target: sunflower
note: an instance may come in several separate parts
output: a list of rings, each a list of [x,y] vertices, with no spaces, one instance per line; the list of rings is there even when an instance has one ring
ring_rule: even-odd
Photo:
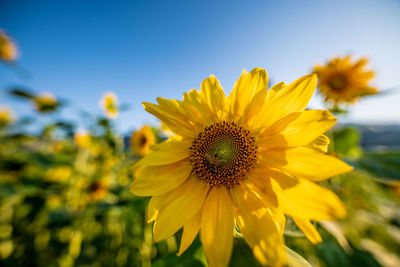
[[[318,76],[319,80],[319,91],[325,98],[325,102],[332,102],[336,105],[341,102],[349,103],[353,103],[363,96],[377,94],[378,90],[375,88],[368,85],[368,83],[374,76],[374,71],[368,71],[364,69],[368,62],[367,58],[362,58],[355,62],[352,62],[350,56],[347,56],[343,58],[335,57],[328,62],[325,66],[315,66],[313,70]]]
[[[109,183],[107,179],[99,179],[101,180],[94,181],[89,184],[87,188],[87,193],[88,193],[91,200],[93,201],[97,201],[102,199],[106,196],[109,191],[110,184]]]
[[[91,143],[91,137],[89,133],[85,131],[79,131],[74,134],[74,142],[78,147],[82,148],[86,148],[90,147]]]
[[[2,60],[7,62],[11,62],[16,60],[18,55],[17,49],[15,44],[8,35],[7,35],[2,31],[0,29],[0,60]]]
[[[43,113],[55,111],[59,105],[59,104],[56,98],[53,94],[46,92],[44,92],[39,94],[33,98],[33,102],[36,110]]]
[[[351,171],[350,166],[336,158],[325,154],[329,139],[323,134],[335,124],[336,120],[327,110],[305,110],[318,82],[315,74],[307,75],[287,85],[283,82],[275,85],[267,92],[268,80],[266,71],[257,67],[248,74],[245,70],[235,84],[230,96],[226,97],[218,80],[213,75],[202,82],[200,92],[194,89],[184,94],[182,101],[157,98],[158,104],[143,103],[145,110],[157,117],[171,129],[175,134],[136,164],[137,171],[135,179],[131,185],[131,191],[137,196],[151,196],[147,212],[148,223],[154,221],[153,232],[155,241],[161,241],[184,227],[178,256],[186,250],[200,231],[201,241],[210,266],[228,266],[232,250],[234,233],[236,226],[260,263],[264,265],[281,266],[287,261],[283,242],[284,214],[292,216],[299,227],[312,242],[316,243],[322,240],[310,221],[329,220],[345,216],[345,207],[336,195],[315,183],[335,175]]]
[[[112,92],[109,92],[105,93],[100,101],[99,105],[102,108],[104,112],[106,117],[110,119],[115,119],[118,117],[119,113],[117,96],[113,93]]]
[[[0,127],[5,126],[10,124],[15,120],[10,109],[8,107],[4,106],[0,106]]]
[[[131,148],[134,154],[135,154],[142,157],[148,154],[150,151],[151,146],[155,144],[156,142],[156,138],[150,126],[144,125],[140,130],[134,131],[131,137]]]

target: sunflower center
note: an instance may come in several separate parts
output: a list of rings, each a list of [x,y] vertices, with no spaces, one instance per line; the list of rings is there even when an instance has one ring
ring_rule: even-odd
[[[257,148],[255,144],[255,139],[251,136],[249,131],[233,123],[224,122],[220,122],[207,127],[195,138],[191,147],[191,160],[193,168],[191,173],[195,176],[211,185],[222,185],[229,188],[240,183],[255,165],[256,159],[256,152]]]
[[[98,182],[93,182],[90,186],[89,188],[90,192],[95,192],[101,188],[101,184]]]
[[[139,142],[140,146],[142,146],[142,147],[146,145],[147,143],[147,139],[145,135],[143,135],[142,137],[141,135]]]
[[[341,74],[336,74],[330,78],[328,82],[329,86],[335,91],[339,92],[343,91],[346,87],[348,83],[347,78],[345,75]]]

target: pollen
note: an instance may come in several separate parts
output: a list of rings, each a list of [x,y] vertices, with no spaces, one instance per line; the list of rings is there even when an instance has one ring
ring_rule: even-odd
[[[190,149],[191,150],[192,174],[210,185],[222,185],[228,188],[238,184],[245,179],[250,170],[254,168],[257,159],[256,154],[257,149],[254,137],[250,135],[250,132],[234,123],[224,122],[220,122],[207,127],[195,138]]]

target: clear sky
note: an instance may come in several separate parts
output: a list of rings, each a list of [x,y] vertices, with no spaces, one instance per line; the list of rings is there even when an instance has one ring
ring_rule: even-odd
[[[9,69],[0,63],[0,103],[5,103],[21,114],[32,112],[31,107],[11,100],[5,96],[4,88],[12,84],[21,84],[39,91],[48,91],[73,103],[63,110],[62,117],[67,118],[77,118],[77,106],[95,114],[101,114],[97,103],[104,92],[115,91],[121,102],[131,104],[131,109],[120,116],[117,122],[118,129],[126,132],[145,123],[156,123],[155,119],[144,111],[140,103],[144,101],[154,102],[157,96],[181,99],[182,93],[192,88],[199,88],[201,81],[210,74],[215,74],[228,94],[243,68],[250,70],[255,67],[261,67],[267,70],[273,83],[281,81],[289,82],[309,72],[314,64],[324,62],[332,56],[350,54],[356,57],[367,56],[371,61],[370,65],[377,73],[377,77],[372,83],[382,90],[400,85],[400,1],[392,0],[330,1],[137,1],[63,1],[34,1],[0,0],[0,27],[7,31],[17,42],[21,51],[20,63],[32,73],[33,79],[22,81]],[[366,123],[400,123],[400,88],[394,94],[366,99],[352,108],[348,121]],[[313,108],[322,108],[321,96],[316,95],[309,105]]]

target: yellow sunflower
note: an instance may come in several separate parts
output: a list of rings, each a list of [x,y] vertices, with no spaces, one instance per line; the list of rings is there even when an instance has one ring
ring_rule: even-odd
[[[151,146],[155,144],[156,142],[156,138],[150,126],[144,125],[140,130],[134,131],[131,137],[131,148],[134,154],[135,154],[142,157],[148,154],[150,151]]]
[[[0,127],[5,126],[12,123],[15,120],[10,109],[8,107],[4,106],[0,106]]]
[[[36,110],[43,113],[50,112],[56,110],[59,104],[56,98],[53,94],[46,92],[42,92],[33,98],[33,102]]]
[[[335,57],[329,61],[325,66],[316,65],[313,70],[318,76],[319,80],[319,88],[320,92],[325,98],[325,102],[333,102],[335,105],[340,102],[353,103],[363,96],[377,94],[378,90],[375,88],[368,85],[369,81],[374,77],[374,71],[369,71],[364,69],[368,62],[367,58],[362,58],[355,62],[351,61],[350,55],[343,58]]]
[[[110,92],[106,92],[108,93],[105,93],[100,101],[99,105],[103,110],[105,114],[106,117],[110,119],[115,119],[118,117],[119,113],[118,101],[117,97],[114,93]]]
[[[97,201],[102,199],[106,196],[109,191],[109,189],[110,185],[108,180],[106,179],[101,179],[97,181],[94,181],[88,185],[87,190],[88,193],[91,200],[93,201]]]
[[[77,146],[82,148],[86,148],[90,147],[91,143],[91,137],[89,133],[85,131],[79,131],[74,134],[74,142]]]
[[[157,117],[176,134],[160,145],[152,152],[137,163],[137,174],[130,191],[139,196],[152,196],[148,206],[147,215],[148,222],[154,221],[153,233],[156,242],[171,236],[183,226],[183,234],[178,255],[182,254],[190,245],[199,231],[204,250],[211,266],[228,266],[232,250],[235,224],[262,265],[282,266],[286,260],[282,234],[285,223],[285,214],[292,216],[299,227],[312,242],[317,243],[322,239],[310,221],[329,220],[345,216],[345,209],[337,195],[315,183],[335,175],[351,171],[350,166],[336,158],[325,154],[329,139],[323,134],[335,124],[336,120],[327,110],[305,110],[318,82],[315,74],[302,77],[288,85],[282,82],[274,86],[267,93],[268,81],[266,70],[257,68],[248,73],[244,71],[227,98],[218,80],[213,75],[202,82],[200,92],[194,89],[184,94],[182,101],[157,98],[158,104],[143,103],[145,109]]]
[[[15,44],[10,37],[0,30],[0,60],[2,60],[8,62],[15,61],[17,58],[18,54],[17,49]]]

